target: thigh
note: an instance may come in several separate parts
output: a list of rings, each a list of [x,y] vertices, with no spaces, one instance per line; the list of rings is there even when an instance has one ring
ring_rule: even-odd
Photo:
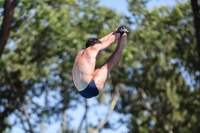
[[[110,72],[107,66],[108,65],[105,65],[95,71],[95,74],[93,79],[94,79],[96,86],[100,91],[103,87],[108,78]]]

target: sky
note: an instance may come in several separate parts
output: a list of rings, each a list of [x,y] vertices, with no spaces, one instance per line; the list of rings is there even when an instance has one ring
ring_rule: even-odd
[[[126,14],[128,16],[130,15],[128,11],[128,5],[126,1],[127,0],[100,0],[100,5],[108,7],[113,9],[117,12]],[[68,114],[73,117],[76,118],[72,121],[71,125],[74,127],[72,128],[78,128],[79,125],[82,117],[84,113],[84,108],[82,107],[78,107],[76,111],[72,110],[68,110],[67,113]],[[165,6],[166,5],[171,6],[175,5],[175,4],[177,0],[151,0],[148,5],[148,7],[151,11],[155,6],[156,5],[157,7],[161,6]],[[94,122],[97,121],[95,118],[96,113],[101,116],[104,117],[106,112],[107,112],[107,108],[104,106],[99,105],[97,109],[100,111],[98,111],[94,109],[89,109],[88,119],[89,118],[90,118],[94,120]],[[60,132],[60,122],[59,124],[58,122],[48,126],[45,126],[46,130],[45,129],[44,133],[58,133],[59,130]],[[126,133],[126,131],[127,131],[125,126],[121,126],[117,131],[107,130],[103,130],[102,133]],[[20,128],[15,126],[12,130],[11,133],[24,133]],[[120,117],[120,116],[114,112],[113,112],[110,117],[109,119],[116,120]],[[96,104],[95,101],[96,100],[91,99],[89,102],[90,105]],[[12,121],[15,119],[12,115],[9,120]],[[77,116],[82,116],[80,117],[75,117]],[[84,99],[83,100],[84,102]]]
[[[113,9],[120,13],[123,13],[127,15],[130,15],[128,11],[128,5],[126,1],[127,0],[100,0],[100,5],[102,5]],[[148,7],[151,11],[156,5],[156,7],[168,5],[168,6],[172,6],[175,5],[175,4],[177,0],[150,0],[149,4],[148,2]],[[186,0],[181,0],[184,1]],[[116,2],[113,2],[114,1]]]

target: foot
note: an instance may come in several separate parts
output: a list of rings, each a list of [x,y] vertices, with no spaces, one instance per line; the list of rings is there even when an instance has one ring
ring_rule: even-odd
[[[116,33],[120,33],[121,36],[125,33],[129,32],[128,31],[124,26],[120,26],[120,28],[119,26],[116,32]]]

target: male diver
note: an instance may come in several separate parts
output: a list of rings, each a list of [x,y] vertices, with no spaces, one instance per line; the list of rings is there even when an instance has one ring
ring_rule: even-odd
[[[122,54],[122,52],[126,44],[127,34],[125,34],[129,31],[124,27],[121,26],[101,39],[95,38],[89,38],[87,42],[86,43],[86,48],[79,51],[76,56],[74,64],[72,70],[73,79],[74,83],[80,94],[82,96],[85,98],[91,98],[97,96],[102,89],[105,83],[106,82],[110,72],[119,62]],[[116,48],[114,52],[101,67],[95,70],[96,61],[99,56],[101,51],[106,48],[110,46],[112,44],[118,40],[118,43]]]

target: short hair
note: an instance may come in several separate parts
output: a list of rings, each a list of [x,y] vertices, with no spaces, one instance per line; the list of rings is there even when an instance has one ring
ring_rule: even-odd
[[[89,38],[87,42],[86,43],[86,48],[90,47],[88,46],[93,46],[95,44],[101,44],[101,41],[97,38]]]

